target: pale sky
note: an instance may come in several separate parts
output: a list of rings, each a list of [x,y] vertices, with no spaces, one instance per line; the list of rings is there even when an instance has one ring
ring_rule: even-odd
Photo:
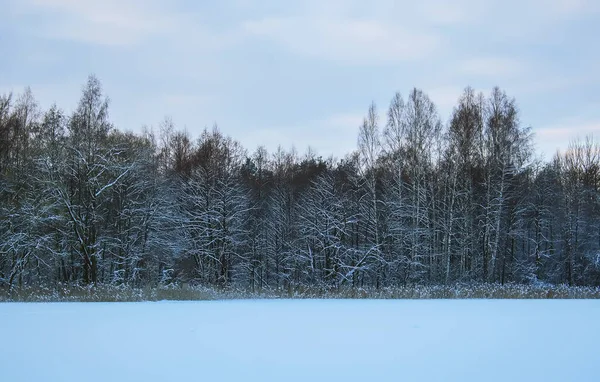
[[[383,116],[396,90],[406,96],[412,87],[422,88],[434,100],[445,123],[464,87],[468,85],[487,94],[496,84],[518,100],[522,123],[533,127],[539,152],[551,156],[557,148],[565,148],[571,139],[593,133],[600,137],[600,0],[454,0],[391,1],[387,0],[227,1],[159,0],[0,0],[0,93],[19,92],[29,85],[43,109],[55,102],[69,113],[75,108],[88,74],[97,75],[111,101],[110,120],[121,130],[140,131],[143,125],[156,127],[169,115],[178,128],[185,128],[194,136],[216,122],[224,133],[240,141],[250,151],[263,144],[272,152],[280,143],[285,149],[294,145],[301,154],[309,145],[321,156],[341,156],[356,148],[358,127],[372,100]]]

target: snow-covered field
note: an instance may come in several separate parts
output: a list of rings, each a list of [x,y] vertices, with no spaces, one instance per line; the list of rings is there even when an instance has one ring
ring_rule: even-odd
[[[120,381],[344,381],[600,381],[600,300],[419,300],[406,301],[344,300],[262,300],[258,301],[216,301],[211,302],[0,304],[0,381],[27,381],[99,381],[103,382]]]

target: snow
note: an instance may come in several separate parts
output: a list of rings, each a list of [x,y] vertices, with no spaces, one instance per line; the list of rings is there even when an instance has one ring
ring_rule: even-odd
[[[345,381],[600,381],[599,345],[600,341],[600,300],[346,300],[252,300],[247,301],[112,303],[18,303],[0,304],[0,379],[4,381],[103,381]]]

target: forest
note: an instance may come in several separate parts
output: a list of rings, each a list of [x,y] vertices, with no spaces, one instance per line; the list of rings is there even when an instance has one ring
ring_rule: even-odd
[[[42,111],[29,88],[21,94],[0,94],[0,289],[37,285],[124,285],[136,287],[181,284],[212,286],[235,286],[251,290],[299,286],[379,288],[412,285],[443,285],[459,283],[566,284],[576,286],[600,286],[600,145],[591,137],[573,141],[565,152],[557,152],[549,162],[536,158],[532,128],[522,125],[516,100],[497,87],[485,95],[466,87],[445,124],[429,96],[417,88],[393,95],[384,116],[373,103],[366,111],[364,121],[357,129],[357,149],[342,158],[324,158],[309,150],[304,154],[282,148],[270,153],[262,146],[249,151],[215,126],[194,137],[168,119],[142,133],[127,133],[110,123],[108,98],[104,94],[99,79],[90,75],[71,116],[55,105]]]

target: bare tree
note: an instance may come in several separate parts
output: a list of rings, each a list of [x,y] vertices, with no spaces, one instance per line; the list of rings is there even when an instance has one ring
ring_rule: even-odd
[[[358,146],[360,154],[361,164],[361,173],[364,180],[365,196],[361,217],[364,222],[365,236],[365,241],[363,249],[365,258],[361,263],[368,260],[372,261],[379,262],[378,267],[384,267],[381,255],[381,240],[380,236],[379,211],[380,199],[378,194],[377,175],[377,164],[382,150],[380,133],[379,128],[379,118],[375,104],[373,102],[369,108],[367,116],[360,127],[358,139]]]

